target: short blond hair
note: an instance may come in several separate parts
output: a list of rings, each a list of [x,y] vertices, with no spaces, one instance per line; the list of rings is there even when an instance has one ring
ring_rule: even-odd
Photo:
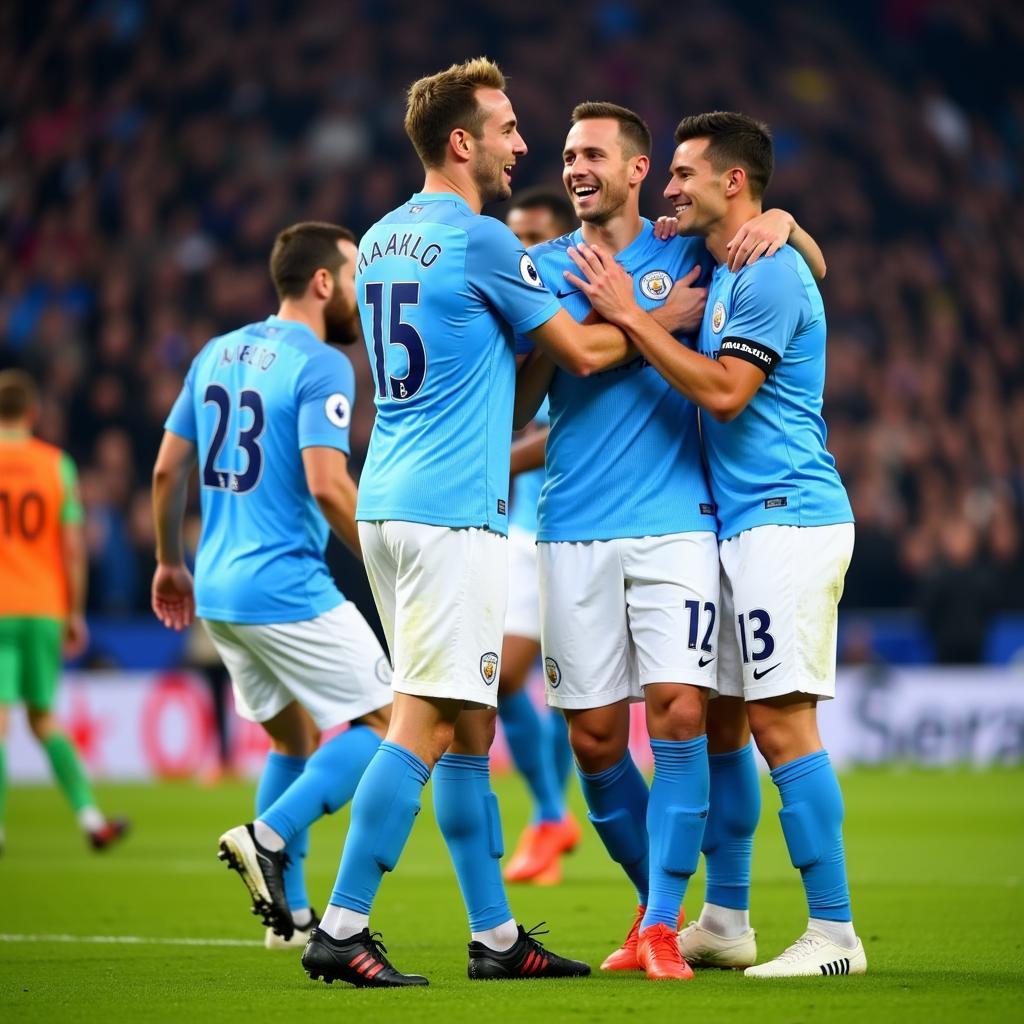
[[[484,114],[476,99],[476,91],[482,88],[505,89],[505,78],[498,65],[485,57],[479,57],[418,80],[408,89],[405,129],[425,168],[438,167],[443,163],[451,131],[462,127],[475,138],[480,138],[483,130]]]

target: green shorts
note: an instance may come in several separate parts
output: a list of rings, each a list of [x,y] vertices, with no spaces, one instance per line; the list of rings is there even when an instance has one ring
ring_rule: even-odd
[[[0,704],[11,704],[22,701],[34,710],[49,711],[54,703],[62,665],[61,647],[63,624],[61,620],[43,617],[0,617]]]

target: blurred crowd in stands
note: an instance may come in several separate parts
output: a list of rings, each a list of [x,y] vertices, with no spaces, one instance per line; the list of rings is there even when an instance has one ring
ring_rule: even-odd
[[[919,608],[938,637],[984,627],[994,610],[1024,607],[1024,181],[1024,7],[995,0],[899,0],[817,5],[699,0],[667,7],[652,0],[616,0],[558,7],[542,0],[480,1],[474,8],[393,0],[219,0],[56,0],[2,5],[0,22],[0,365],[21,364],[38,376],[46,399],[40,435],[68,449],[79,463],[88,519],[94,611],[145,611],[153,561],[147,481],[164,422],[191,358],[211,336],[275,310],[265,262],[276,230],[297,219],[331,219],[361,230],[419,186],[422,173],[401,128],[406,85],[452,60],[485,53],[501,62],[530,152],[517,166],[516,186],[559,182],[561,147],[572,105],[586,98],[618,101],[644,114],[658,142],[643,207],[651,217],[667,211],[661,195],[678,117],[709,108],[738,109],[769,121],[776,135],[777,167],[768,202],[791,210],[822,245],[830,267],[823,289],[830,326],[826,411],[833,450],[855,506],[859,534],[843,607]],[[363,399],[353,425],[353,467],[358,472],[372,422],[371,388],[364,353],[354,351]],[[973,661],[966,648],[944,658]]]

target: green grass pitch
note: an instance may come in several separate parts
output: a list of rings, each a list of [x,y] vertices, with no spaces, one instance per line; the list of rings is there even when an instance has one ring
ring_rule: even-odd
[[[99,857],[86,851],[55,789],[14,788],[9,803],[7,851],[0,864],[0,1021],[364,1021],[373,1022],[638,1021],[879,1022],[1006,1021],[1024,1019],[1024,770],[993,771],[857,771],[846,775],[847,843],[856,918],[870,960],[867,977],[758,982],[733,972],[700,972],[692,983],[650,983],[637,976],[602,976],[595,968],[623,936],[634,913],[631,892],[588,829],[582,848],[565,862],[565,882],[558,888],[513,887],[512,908],[526,926],[547,920],[553,949],[590,961],[596,975],[580,982],[470,983],[466,977],[464,909],[427,800],[398,871],[385,879],[374,920],[399,968],[428,974],[431,987],[407,991],[364,991],[312,983],[302,973],[296,952],[268,952],[261,947],[57,941],[52,936],[132,936],[150,939],[262,939],[241,882],[214,858],[218,832],[248,818],[252,787],[238,783],[205,789],[190,784],[102,787],[103,804],[133,817],[135,832],[122,847]],[[776,953],[803,930],[806,914],[798,877],[787,861],[776,818],[777,796],[766,786],[763,819],[755,850],[752,915],[762,955]],[[323,907],[331,887],[345,824],[344,815],[320,823],[314,831],[307,875],[314,904]],[[510,843],[527,814],[519,781],[508,777],[496,780]],[[704,884],[698,874],[687,898],[688,915],[698,913]]]

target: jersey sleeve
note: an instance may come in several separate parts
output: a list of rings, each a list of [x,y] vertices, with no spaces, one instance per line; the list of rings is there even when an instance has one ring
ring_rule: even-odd
[[[196,370],[195,360],[190,367],[181,390],[165,422],[164,428],[193,443],[197,442],[198,436],[196,422],[194,396],[194,385]]]
[[[466,272],[468,285],[481,295],[520,336],[549,321],[560,309],[558,301],[545,286],[532,260],[513,233],[501,222],[489,217],[480,217],[469,239]]]
[[[75,464],[71,457],[62,451],[59,462],[59,469],[63,493],[63,498],[60,513],[60,523],[74,525],[81,524],[84,520],[84,513],[78,490],[78,476]]]
[[[806,300],[804,288],[799,278],[783,259],[775,257],[761,260],[743,270],[733,290],[732,307],[724,328],[720,355],[734,355],[745,358],[744,350],[737,343],[744,342],[768,350],[762,359],[752,358],[748,360],[764,367],[766,360],[772,368],[785,353],[787,346],[797,332]]]
[[[307,361],[299,375],[297,396],[299,448],[318,447],[330,447],[349,453],[349,431],[355,398],[355,381],[353,369],[346,356],[326,346]]]

